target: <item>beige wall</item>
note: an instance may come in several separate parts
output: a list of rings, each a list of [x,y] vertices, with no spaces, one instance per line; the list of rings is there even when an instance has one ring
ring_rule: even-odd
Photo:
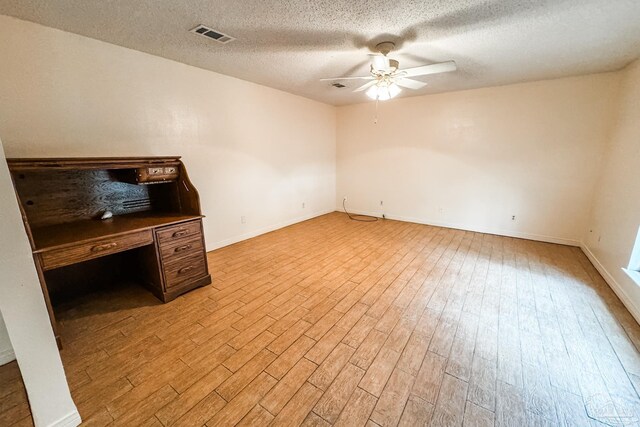
[[[337,204],[341,209],[342,197],[348,195],[348,207],[355,211],[432,224],[579,245],[587,223],[594,189],[615,108],[620,77],[619,73],[611,73],[401,99],[379,104],[378,124],[373,123],[375,111],[373,102],[338,108],[337,143]]]
[[[636,61],[624,71],[624,76],[620,98],[620,107],[607,151],[606,159],[602,170],[585,241],[585,248],[594,263],[640,323],[640,287],[620,269],[628,265],[640,224],[640,61]]]
[[[0,15],[0,130],[7,156],[98,156],[181,155],[200,194],[204,212],[207,246],[211,249],[312,216],[334,210],[335,204],[335,111],[333,107],[279,91],[95,40]],[[241,224],[241,216],[246,216],[246,224]]]

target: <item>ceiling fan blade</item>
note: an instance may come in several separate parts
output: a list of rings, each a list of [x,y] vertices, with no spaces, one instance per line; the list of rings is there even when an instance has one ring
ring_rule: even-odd
[[[453,71],[457,70],[457,67],[454,61],[446,61],[448,62],[439,63],[428,65],[410,68],[402,70],[397,74],[402,77],[411,77],[418,76],[441,73]]]
[[[319,80],[321,81],[325,81],[344,80],[360,80],[358,79],[367,80],[371,80],[375,78],[371,76],[352,76],[350,77],[345,77],[325,78]]]
[[[354,90],[353,92],[358,92],[363,91],[376,84],[378,82],[374,80],[375,81],[370,81]]]
[[[400,78],[395,80],[395,83],[399,86],[410,89],[417,90],[427,86],[427,84],[419,81],[406,78]]]
[[[380,54],[370,54],[371,58],[372,66],[374,70],[385,71],[389,69],[390,67],[389,59],[385,56]]]

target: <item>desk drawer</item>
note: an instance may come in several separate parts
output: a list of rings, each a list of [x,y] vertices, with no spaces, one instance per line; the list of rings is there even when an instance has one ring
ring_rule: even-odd
[[[144,230],[117,236],[113,236],[79,244],[59,249],[55,249],[41,253],[41,257],[44,270],[48,270],[73,264],[135,248],[147,245],[153,243],[153,235],[151,230]]]
[[[171,262],[175,260],[184,258],[197,253],[202,253],[204,249],[203,241],[200,233],[188,237],[177,239],[173,241],[166,242],[159,245],[162,261],[165,263]]]
[[[158,242],[161,246],[177,240],[196,235],[201,237],[201,220],[198,220],[187,222],[172,226],[162,228],[156,231]]]
[[[176,286],[180,285],[194,279],[200,278],[208,274],[206,264],[204,252],[202,251],[186,258],[181,259],[177,262],[168,263],[164,265],[165,285],[167,289]]]

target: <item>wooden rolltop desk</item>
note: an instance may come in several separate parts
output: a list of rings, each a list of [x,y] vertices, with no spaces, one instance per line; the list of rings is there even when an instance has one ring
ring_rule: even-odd
[[[208,270],[198,193],[189,180],[185,167],[178,157],[141,157],[137,158],[71,158],[7,159],[31,247],[56,338],[61,346],[50,293],[80,279],[82,288],[86,288],[115,273],[120,273],[124,279],[137,281],[144,285],[163,302],[168,302],[187,291],[212,283]]]

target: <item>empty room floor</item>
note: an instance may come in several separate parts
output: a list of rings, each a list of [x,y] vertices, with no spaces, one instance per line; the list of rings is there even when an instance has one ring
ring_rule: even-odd
[[[640,358],[636,347],[640,344],[640,327],[578,248],[387,220],[372,223],[352,222],[342,213],[333,213],[208,253],[214,284],[190,293],[165,306],[137,285],[90,294],[59,310],[64,348],[61,353],[73,396],[86,425],[161,426],[287,425],[406,426],[424,425],[636,425],[640,419]],[[15,364],[0,367],[0,425],[31,422]]]

